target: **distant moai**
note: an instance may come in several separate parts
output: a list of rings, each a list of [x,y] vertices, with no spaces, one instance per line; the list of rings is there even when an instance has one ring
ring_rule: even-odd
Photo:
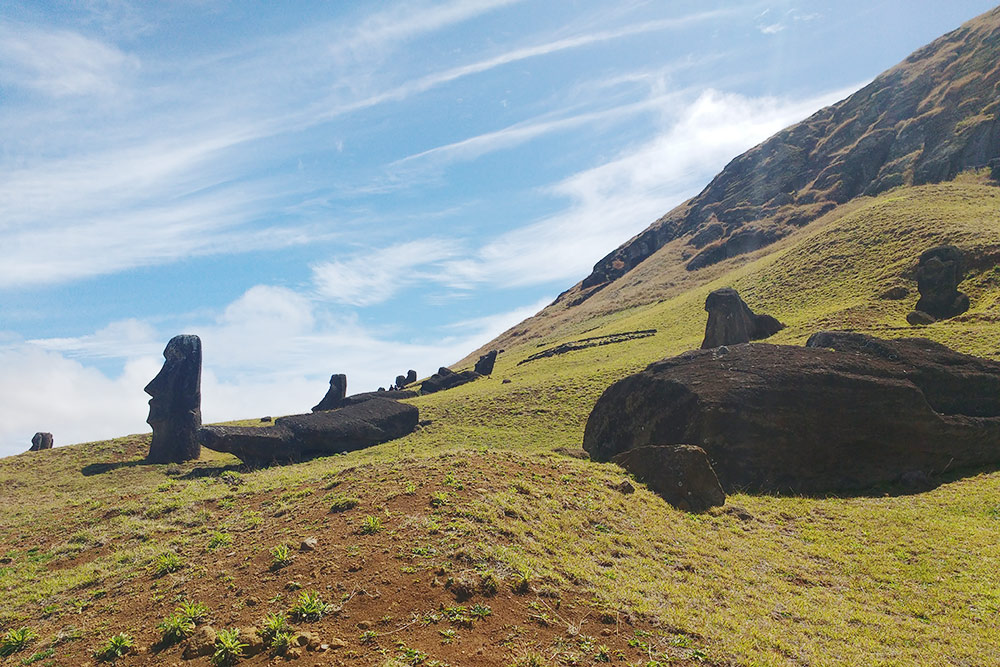
[[[199,458],[201,448],[197,435],[198,430],[201,426],[200,393],[202,350],[200,338],[195,335],[177,335],[169,341],[163,353],[165,361],[160,372],[143,390],[152,397],[147,422],[152,428],[153,434],[147,460],[153,463],[181,462]]]
[[[333,374],[330,379],[330,387],[328,391],[321,401],[311,409],[314,412],[336,409],[342,406],[346,396],[347,384],[347,376],[344,374]]]
[[[39,451],[53,448],[53,434],[46,432],[36,432],[32,438],[31,442],[32,444],[29,451]]]

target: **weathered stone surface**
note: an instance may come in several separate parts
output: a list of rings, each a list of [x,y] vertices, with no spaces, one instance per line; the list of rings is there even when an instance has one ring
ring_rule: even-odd
[[[347,384],[347,378],[345,374],[333,374],[330,380],[329,389],[321,401],[315,406],[311,410],[315,412],[335,409],[342,406],[346,394]]]
[[[211,426],[203,427],[199,433],[202,445],[214,450],[232,453],[245,462],[255,465],[289,462],[360,449],[401,437],[413,431],[420,419],[417,407],[379,397],[333,410],[277,418],[272,427],[241,427]]]
[[[823,332],[812,337],[807,347],[751,344],[732,346],[724,356],[713,350],[690,352],[657,362],[609,387],[598,401],[587,422],[583,445],[595,460],[606,461],[626,450],[659,443],[693,443],[705,449],[725,490],[744,489],[778,492],[835,492],[859,490],[875,484],[893,482],[908,471],[920,470],[932,476],[946,469],[1000,464],[1000,363],[962,354],[926,339],[883,340],[845,332]]]
[[[919,258],[916,276],[920,297],[914,310],[926,313],[937,319],[951,318],[968,310],[970,304],[968,296],[958,291],[957,287],[965,276],[964,256],[961,250],[954,246],[947,245],[936,247],[923,252]]]
[[[341,407],[358,404],[376,398],[398,400],[415,397],[418,395],[416,391],[408,390],[383,390],[385,391],[365,392],[348,396],[343,399]]]
[[[416,382],[417,378],[417,374],[415,370],[409,369],[406,376],[406,384],[408,385]]]
[[[29,451],[39,451],[53,448],[53,434],[46,432],[36,432],[31,440],[32,444]]]
[[[483,376],[473,370],[459,372],[457,373],[445,367],[440,367],[438,372],[427,379],[423,382],[420,389],[422,394],[427,394],[452,388],[472,381]]]
[[[726,497],[705,451],[700,447],[689,445],[671,445],[659,446],[653,445],[631,449],[616,455],[611,460],[625,469],[676,508],[691,512],[702,512],[712,507],[724,505]]]
[[[143,390],[152,397],[149,402],[150,407],[147,422],[152,428],[152,439],[147,460],[153,463],[181,462],[198,458],[201,453],[197,433],[201,425],[200,394],[202,351],[200,338],[195,335],[177,335],[169,341],[163,353],[165,362],[159,373]]]
[[[495,350],[491,350],[486,354],[481,356],[474,366],[474,371],[483,376],[488,376],[492,374],[498,352]]]
[[[705,310],[709,313],[704,340],[701,347],[705,349],[748,342],[768,337],[784,328],[783,324],[771,316],[754,314],[734,288],[721,288],[710,293],[706,299]]]

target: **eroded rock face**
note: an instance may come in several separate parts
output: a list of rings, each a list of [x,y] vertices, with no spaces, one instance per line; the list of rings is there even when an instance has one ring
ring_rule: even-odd
[[[631,449],[616,455],[611,460],[625,469],[676,508],[691,512],[702,512],[716,506],[724,505],[726,497],[705,451],[700,447],[689,445],[673,445],[657,446],[653,445]]]
[[[38,451],[50,449],[53,447],[53,434],[46,432],[36,432],[32,438],[31,442],[32,444],[29,451]]]
[[[957,289],[965,275],[964,256],[961,250],[954,246],[945,245],[933,248],[922,253],[919,259],[916,275],[920,297],[915,307],[915,312],[927,314],[936,319],[947,319],[958,315],[967,311],[970,305],[969,298]]]
[[[420,419],[417,407],[384,398],[372,398],[362,402],[345,406],[339,409],[278,418],[272,427],[245,427],[205,426],[199,432],[200,443],[209,449],[232,453],[245,462],[254,465],[293,462],[315,457],[357,450],[401,437],[413,431]]]
[[[346,394],[347,384],[347,378],[345,374],[332,374],[330,381],[330,387],[323,399],[315,406],[311,410],[315,412],[335,409],[342,406]]]
[[[605,461],[626,450],[661,443],[693,443],[705,449],[725,491],[740,489],[771,492],[848,492],[898,480],[915,469],[932,476],[947,469],[1000,464],[1000,363],[956,352],[926,339],[881,340],[858,334],[825,331],[814,336],[806,347],[759,344],[737,345],[720,354],[718,349],[690,352],[655,363],[607,388],[588,419],[583,444],[594,460]]]
[[[783,329],[784,325],[772,316],[754,314],[734,288],[723,288],[711,292],[706,299],[705,309],[709,314],[702,349],[714,348],[724,345],[733,345],[766,338]]]
[[[147,460],[153,463],[181,462],[198,458],[200,454],[197,432],[201,425],[200,394],[202,351],[200,338],[195,335],[177,335],[169,341],[163,353],[165,362],[159,373],[143,390],[152,397],[149,402],[150,407],[147,422],[152,428],[152,439]]]

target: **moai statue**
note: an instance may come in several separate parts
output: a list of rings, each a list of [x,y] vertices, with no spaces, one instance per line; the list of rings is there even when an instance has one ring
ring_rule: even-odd
[[[344,374],[333,374],[330,379],[330,388],[319,404],[310,409],[314,412],[336,409],[342,407],[346,395],[347,383],[347,376]]]
[[[53,434],[46,432],[36,432],[31,441],[32,445],[28,451],[39,451],[53,448]]]
[[[181,462],[198,458],[200,454],[200,445],[197,434],[201,426],[200,391],[202,352],[200,337],[194,335],[177,335],[169,341],[163,353],[165,361],[159,373],[143,390],[152,397],[149,402],[150,407],[147,422],[152,428],[153,433],[147,461],[154,463]]]

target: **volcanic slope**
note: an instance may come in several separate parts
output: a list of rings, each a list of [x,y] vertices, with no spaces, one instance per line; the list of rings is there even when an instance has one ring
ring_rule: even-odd
[[[704,284],[746,260],[745,255],[773,243],[860,195],[875,195],[900,185],[915,185],[947,181],[963,170],[982,167],[1000,158],[1000,7],[985,13],[922,48],[854,94],[785,129],[730,162],[698,195],[677,207],[598,262],[589,276],[568,290],[542,312],[503,335],[495,344],[503,347],[517,337],[535,337],[552,333],[564,324],[584,322],[597,316],[675,296],[695,284]]]
[[[714,276],[662,300],[565,326],[558,334],[508,343],[491,376],[454,389],[410,400],[430,423],[403,439],[346,455],[260,470],[243,469],[234,458],[205,451],[202,460],[181,465],[146,465],[147,434],[0,459],[0,630],[27,628],[38,635],[1,664],[77,665],[96,662],[92,654],[119,632],[135,638],[135,649],[118,665],[208,664],[208,657],[182,660],[185,643],[161,645],[159,625],[184,601],[205,603],[213,628],[242,628],[245,639],[272,613],[291,612],[306,592],[326,605],[319,619],[289,618],[296,631],[311,631],[327,651],[302,650],[306,665],[588,665],[592,664],[881,665],[999,664],[1000,472],[952,471],[946,483],[926,493],[903,495],[890,488],[863,496],[819,498],[732,494],[724,508],[698,515],[677,511],[634,481],[615,466],[576,459],[588,413],[606,385],[662,357],[698,347],[705,323],[704,298],[714,287],[735,286],[755,311],[771,313],[789,325],[771,341],[798,344],[818,329],[846,327],[881,336],[923,335],[968,352],[999,359],[1000,279],[1000,190],[980,171],[943,183],[899,188],[850,202],[740,262],[718,265]],[[915,329],[904,322],[918,295],[910,275],[921,250],[949,242],[969,251],[971,271],[961,286],[973,305],[962,317]],[[529,356],[562,345],[565,352],[523,363]],[[907,290],[903,299],[881,299],[892,287]],[[266,664],[266,652],[239,664]],[[287,563],[281,562],[279,544],[290,546]],[[312,536],[316,545],[300,551],[299,543]],[[585,339],[606,345],[565,345]]]

